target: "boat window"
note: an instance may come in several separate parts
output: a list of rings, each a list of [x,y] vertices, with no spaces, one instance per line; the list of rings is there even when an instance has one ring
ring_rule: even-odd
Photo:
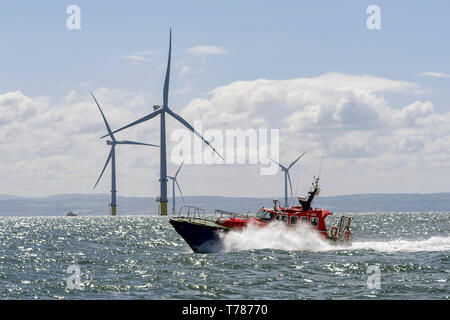
[[[276,220],[281,221],[279,222],[287,223],[288,219],[288,216],[283,214],[278,214],[275,219]]]
[[[314,226],[318,226],[318,218],[316,217],[312,217],[311,220],[311,225]]]
[[[308,218],[306,217],[301,217],[300,219],[300,223],[307,223],[308,222]]]
[[[260,219],[263,220],[264,222],[268,222],[270,221],[274,218],[275,214],[275,213],[269,211]]]
[[[267,212],[262,209],[260,209],[256,215],[256,218],[260,218],[265,214],[263,213]]]
[[[290,219],[290,224],[297,224],[298,221],[298,217],[296,216],[291,216]]]

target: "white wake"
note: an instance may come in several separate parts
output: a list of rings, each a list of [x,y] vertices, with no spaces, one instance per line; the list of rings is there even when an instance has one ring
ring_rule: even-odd
[[[223,247],[223,251],[227,252],[244,250],[261,249],[271,249],[293,251],[310,251],[314,252],[348,250],[372,250],[380,252],[408,252],[431,251],[450,251],[450,236],[434,236],[427,239],[419,240],[406,240],[400,239],[381,241],[359,241],[359,239],[354,239],[353,243],[349,246],[343,246],[333,245],[319,235],[317,231],[313,230],[309,227],[301,225],[294,227],[289,227],[282,223],[272,223],[265,227],[250,226],[241,231],[230,231],[221,235]]]
[[[373,250],[381,252],[409,252],[432,251],[450,251],[450,236],[434,236],[427,239],[419,240],[402,240],[402,239],[386,241],[369,241],[353,242],[351,248],[353,250]]]

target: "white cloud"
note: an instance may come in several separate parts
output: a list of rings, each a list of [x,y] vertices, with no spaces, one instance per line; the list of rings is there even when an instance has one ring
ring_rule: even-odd
[[[350,193],[381,192],[441,192],[450,190],[448,175],[450,168],[450,113],[437,113],[431,101],[422,101],[416,97],[423,90],[414,83],[369,76],[359,76],[334,73],[312,78],[302,78],[287,80],[270,80],[238,81],[213,89],[209,98],[195,99],[179,112],[187,121],[203,120],[203,129],[280,128],[280,161],[288,163],[304,151],[308,152],[296,166],[301,185],[299,192],[303,195],[319,168],[322,150],[327,151],[322,174],[324,195]],[[52,101],[46,97],[31,97],[19,91],[0,94],[0,193],[28,195],[40,195],[67,192],[90,192],[106,159],[109,148],[98,137],[106,133],[103,122],[92,97],[72,91],[60,101]],[[258,196],[280,196],[283,184],[283,176],[259,176],[259,166],[225,166],[185,165],[180,182],[186,194]],[[158,196],[159,150],[120,145],[117,156],[119,194],[123,195]],[[151,111],[151,97],[142,93],[98,88],[94,93],[113,129],[135,120]],[[155,119],[119,133],[116,138],[159,144],[159,120]],[[410,93],[411,102],[400,108],[392,107],[384,95],[389,92]],[[167,117],[168,155],[174,142],[170,141],[172,129],[181,127],[177,120]],[[105,175],[95,192],[110,192],[109,175]],[[177,167],[169,162],[169,172]]]
[[[405,107],[401,111],[401,112],[398,116],[403,120],[405,125],[411,126],[418,125],[426,125],[428,120],[432,116],[436,114],[432,103],[428,101],[425,102],[417,101]]]
[[[387,108],[385,99],[377,93],[384,92],[409,92],[413,93],[421,89],[414,83],[399,81],[367,76],[357,76],[332,73],[314,78],[301,78],[289,80],[272,80],[260,79],[252,81],[237,81],[213,90],[211,99],[196,99],[191,102],[184,111],[187,114],[204,114],[213,126],[223,127],[233,125],[243,126],[252,120],[261,119],[266,124],[279,122],[283,117],[296,116],[298,120],[305,120],[296,123],[292,122],[286,124],[298,128],[308,128],[320,125],[342,126],[347,125],[360,125],[360,121],[351,123],[352,116],[358,116],[367,123],[377,121],[373,118],[364,118],[367,112],[371,111],[374,117],[384,117],[383,112]]]
[[[150,59],[145,57],[141,55],[122,55],[121,58],[128,60],[134,64],[140,63],[143,62],[147,62],[151,61]]]
[[[218,55],[226,54],[229,52],[221,47],[209,45],[211,46],[198,46],[186,49],[186,53],[199,56]]]
[[[420,76],[425,76],[439,78],[450,78],[450,75],[448,74],[437,72],[424,72],[417,74]]]
[[[145,51],[141,51],[136,54],[140,55],[152,55],[156,54],[156,52],[151,50],[143,50]]]
[[[80,87],[85,87],[92,86],[95,82],[91,80],[87,80],[89,81],[85,81],[80,84]]]
[[[76,91],[75,90],[71,90],[68,95],[65,96],[64,99],[65,102],[70,103],[74,101],[77,97],[78,96]]]
[[[447,141],[450,141],[450,113],[437,114],[432,103],[428,101],[414,100],[402,108],[392,108],[385,97],[386,93],[408,93],[413,97],[425,91],[416,84],[409,82],[393,80],[365,75],[361,76],[333,73],[314,78],[302,78],[287,80],[270,80],[238,81],[212,90],[210,99],[195,99],[181,112],[187,119],[194,120],[194,115],[201,115],[205,125],[210,128],[243,128],[260,127],[280,128],[281,149],[281,159],[288,161],[296,156],[300,151],[307,150],[314,161],[308,163],[307,156],[303,161],[312,167],[316,165],[322,150],[326,150],[329,169],[335,174],[353,169],[351,175],[364,176],[366,180],[377,179],[374,175],[384,174],[393,176],[402,171],[410,185],[395,189],[389,192],[408,192],[414,189],[429,192],[419,182],[428,180],[426,172],[445,172],[450,169],[450,154]],[[374,190],[375,186],[358,181],[359,187],[349,192],[382,192],[384,187],[378,184],[378,191]],[[441,191],[450,188],[449,182],[441,184]],[[344,193],[344,189],[335,189],[334,193]],[[343,184],[336,179],[336,188]]]
[[[191,69],[189,66],[186,65],[184,66],[180,69],[179,76],[182,78],[190,74],[192,70]]]
[[[0,193],[35,196],[65,192],[91,192],[94,184],[106,159],[109,148],[99,137],[104,134],[106,130],[100,114],[91,96],[79,96],[76,92],[72,91],[60,101],[52,101],[45,97],[32,98],[19,91],[0,94],[0,170],[2,177],[0,184]],[[138,93],[132,93],[104,88],[100,88],[94,92],[112,128],[116,128],[135,119],[137,112],[142,112],[147,106],[148,97]],[[157,150],[147,150],[120,145],[117,154],[119,180],[124,182],[134,180],[134,187],[138,185],[148,192],[153,192],[147,181],[152,178],[151,163],[158,164]],[[156,133],[156,128],[142,126],[129,132],[117,133],[116,139],[132,140],[159,144],[159,137]],[[95,192],[109,192],[109,175],[105,175]],[[146,162],[135,164],[133,160],[140,157],[146,158]],[[119,186],[123,192],[133,192],[125,187],[125,183]],[[153,191],[157,194],[157,185]]]

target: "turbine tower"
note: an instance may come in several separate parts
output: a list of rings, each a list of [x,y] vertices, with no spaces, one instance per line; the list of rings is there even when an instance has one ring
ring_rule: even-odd
[[[170,29],[168,62],[167,66],[164,84],[163,95],[163,106],[154,106],[154,111],[143,117],[137,120],[114,131],[113,133],[120,131],[151,119],[160,114],[160,196],[159,198],[161,215],[167,215],[167,171],[166,146],[166,136],[165,119],[166,113],[174,118],[199,137],[223,159],[223,158],[210,143],[206,140],[186,121],[180,116],[172,111],[168,106],[169,83],[171,59],[171,44],[172,34]],[[107,136],[107,135],[100,137],[103,138]]]
[[[111,146],[111,149],[109,155],[101,173],[94,187],[94,190],[100,180],[110,160],[111,160],[111,195],[110,212],[112,216],[116,216],[116,209],[117,205],[116,200],[116,192],[117,194],[116,185],[116,177],[115,154],[115,149],[116,145],[121,144],[135,145],[152,146],[159,147],[156,145],[136,142],[130,141],[117,141],[114,136],[103,112],[101,108],[94,95],[91,93],[94,100],[98,107],[104,121],[106,128],[111,139],[111,142],[109,139],[106,143]]]
[[[184,198],[177,180],[177,176],[182,166],[184,161],[183,161],[180,166],[176,172],[174,176],[167,176],[168,178],[172,180],[172,199],[173,205],[172,210],[172,214],[175,215],[175,184],[176,184],[181,196],[184,202]]]
[[[294,164],[307,152],[303,152],[301,155],[286,168],[286,167],[277,162],[272,159],[269,160],[271,160],[275,163],[279,165],[283,173],[284,171],[285,175],[285,207],[288,207],[288,198],[287,183],[289,180],[289,184],[291,192],[291,197],[293,197],[292,192],[292,187],[289,171]]]

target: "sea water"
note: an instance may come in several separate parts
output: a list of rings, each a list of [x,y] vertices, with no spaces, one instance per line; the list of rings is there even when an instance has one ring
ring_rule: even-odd
[[[295,232],[278,225],[255,231],[231,232],[224,237],[224,252],[212,254],[195,254],[169,224],[167,217],[144,216],[88,217],[0,217],[0,299],[450,299],[449,277],[450,273],[450,212],[380,213],[352,213],[353,244],[348,247],[331,245],[313,233]],[[337,223],[340,215],[336,214],[326,219],[328,227]]]

